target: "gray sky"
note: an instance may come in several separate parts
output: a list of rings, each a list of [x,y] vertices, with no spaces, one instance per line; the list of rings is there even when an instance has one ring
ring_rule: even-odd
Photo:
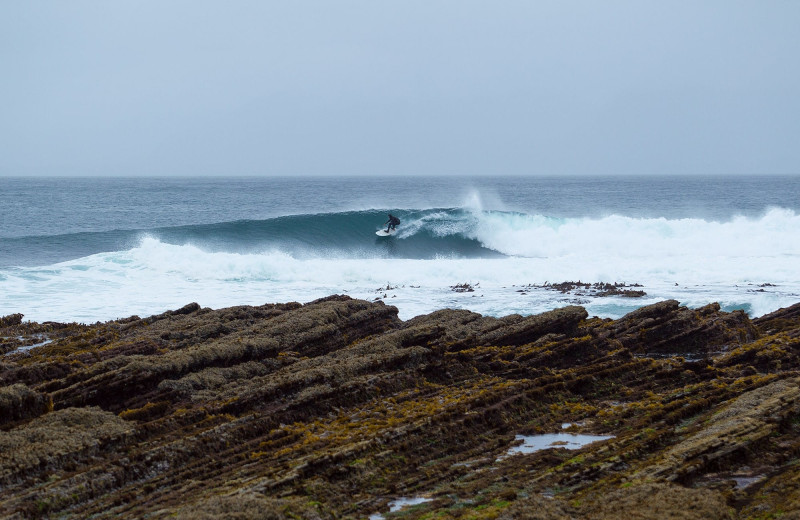
[[[8,1],[0,4],[0,175],[547,174],[800,174],[800,0],[563,1],[381,0],[202,1],[198,0]]]

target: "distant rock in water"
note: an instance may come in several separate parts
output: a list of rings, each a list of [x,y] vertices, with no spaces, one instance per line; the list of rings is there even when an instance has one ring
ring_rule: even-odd
[[[571,306],[532,316],[488,317],[464,310],[441,310],[402,322],[393,306],[333,295],[304,305],[291,303],[211,309],[192,303],[176,311],[91,325],[23,322],[21,314],[0,318],[3,355],[0,359],[0,516],[15,518],[364,518],[380,513],[390,519],[389,504],[416,504],[401,512],[403,518],[597,519],[640,518],[725,519],[800,516],[800,304],[751,321],[743,312],[724,313],[716,303],[690,310],[671,300],[641,308],[617,320],[590,318],[583,307]],[[510,450],[523,436],[542,433],[603,435],[602,440],[568,450],[558,443],[537,451]]]
[[[2,317],[0,317],[0,328],[4,328],[13,326],[18,325],[22,323],[22,319],[24,315],[18,313]]]

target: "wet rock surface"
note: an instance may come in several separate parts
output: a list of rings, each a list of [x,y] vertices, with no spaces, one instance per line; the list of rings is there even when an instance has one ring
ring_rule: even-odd
[[[800,518],[800,304],[751,321],[741,312],[725,313],[715,304],[690,310],[670,300],[640,309],[618,320],[590,318],[582,307],[568,307],[533,316],[488,317],[462,310],[442,310],[403,322],[393,306],[335,296],[302,305],[293,303],[211,310],[193,304],[154,316],[87,325],[25,322],[20,314],[0,318],[3,353],[0,359],[0,518],[365,518],[381,512],[383,518],[615,519],[620,518]],[[611,436],[569,451],[558,445],[532,452],[508,454],[521,435],[560,432]],[[405,509],[389,512],[389,504],[402,497],[424,498]]]

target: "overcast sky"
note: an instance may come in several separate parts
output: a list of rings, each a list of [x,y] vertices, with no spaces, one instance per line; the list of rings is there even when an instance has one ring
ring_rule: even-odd
[[[614,174],[800,174],[800,0],[572,1],[370,0],[208,1],[198,0],[8,1],[0,4],[0,175],[107,175]]]

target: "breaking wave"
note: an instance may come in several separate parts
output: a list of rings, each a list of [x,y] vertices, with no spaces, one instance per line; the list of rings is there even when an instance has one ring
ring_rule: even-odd
[[[772,208],[759,217],[736,217],[724,222],[699,219],[634,218],[618,215],[596,218],[558,218],[514,212],[473,210],[460,208],[435,208],[422,210],[389,210],[403,221],[394,237],[379,238],[373,233],[385,223],[387,211],[374,210],[278,217],[264,220],[251,220],[139,230],[122,230],[6,239],[0,257],[0,266],[41,266],[100,253],[129,250],[139,247],[144,239],[153,239],[164,244],[195,247],[203,251],[245,254],[280,253],[299,259],[392,258],[407,259],[525,257],[532,258],[556,258],[574,255],[584,256],[587,260],[621,255],[644,258],[682,257],[701,258],[730,257],[765,257],[800,254],[800,217],[793,210]]]
[[[599,218],[558,218],[514,212],[458,208],[435,208],[423,210],[369,210],[152,229],[9,239],[3,242],[0,275],[0,313],[22,312],[27,318],[89,321],[155,313],[194,301],[213,307],[283,301],[307,301],[338,292],[365,299],[381,298],[400,307],[403,318],[445,307],[460,307],[491,315],[540,312],[565,304],[584,304],[591,313],[615,317],[647,303],[672,297],[690,306],[719,301],[725,309],[742,308],[755,315],[798,301],[800,289],[797,267],[800,256],[800,217],[790,210],[774,208],[757,217],[738,217],[725,221],[694,219],[634,218],[616,215]],[[547,290],[521,290],[521,286],[570,280],[642,283],[646,299],[578,299]],[[375,235],[389,211],[402,219],[396,235],[384,239]],[[451,287],[465,283],[475,284],[476,292],[457,294]]]

